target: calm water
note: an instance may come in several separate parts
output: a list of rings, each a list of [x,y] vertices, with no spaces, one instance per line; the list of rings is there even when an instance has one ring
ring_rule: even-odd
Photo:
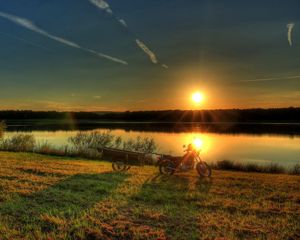
[[[196,140],[202,145],[202,155],[206,161],[211,162],[228,159],[240,162],[250,162],[264,164],[277,163],[284,166],[289,167],[300,163],[300,135],[267,134],[252,134],[238,133],[232,134],[201,132],[201,130],[180,132],[148,131],[139,131],[135,130],[131,131],[119,129],[111,130],[113,134],[126,138],[133,138],[137,136],[148,137],[154,138],[159,148],[158,152],[163,153],[170,153],[174,155],[182,155],[183,151],[182,145],[190,143]],[[57,146],[68,144],[68,138],[75,135],[79,131],[60,131],[31,131],[35,136],[38,141],[47,141]],[[10,136],[16,133],[16,131],[8,131],[5,136]],[[103,128],[98,128],[94,131],[106,131],[109,129]]]

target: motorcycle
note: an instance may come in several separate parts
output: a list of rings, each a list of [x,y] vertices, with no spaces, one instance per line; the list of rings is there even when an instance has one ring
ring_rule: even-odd
[[[157,164],[159,168],[159,170],[161,174],[172,175],[177,172],[187,172],[196,169],[197,172],[200,176],[205,177],[210,177],[211,175],[211,168],[206,162],[201,159],[200,154],[200,150],[198,150],[191,144],[189,144],[187,149],[185,150],[186,154],[184,156],[180,157],[176,157],[168,155],[162,155]],[[187,146],[183,146],[184,148]]]

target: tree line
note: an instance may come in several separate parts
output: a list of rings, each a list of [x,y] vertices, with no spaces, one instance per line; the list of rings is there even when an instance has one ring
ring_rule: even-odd
[[[253,109],[230,109],[208,110],[173,110],[151,111],[142,111],[110,112],[68,112],[46,111],[16,111],[12,110],[8,111],[0,111],[0,121],[3,120],[8,122],[15,120],[38,120],[43,119],[64,120],[68,119],[81,120],[114,121],[118,122],[122,121],[127,122],[183,122],[181,123],[190,122],[205,122],[209,123],[218,122],[235,122],[246,123],[261,122],[265,123],[269,122],[278,123],[300,123],[300,108],[289,107],[291,108]]]

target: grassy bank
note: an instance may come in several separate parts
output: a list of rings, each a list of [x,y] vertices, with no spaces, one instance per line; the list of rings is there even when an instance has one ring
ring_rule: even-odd
[[[150,166],[142,168],[134,168],[127,173],[119,174],[111,172],[111,167],[109,163],[47,156],[25,153],[12,153],[0,152],[0,239],[212,239],[224,237],[226,239],[299,239],[300,225],[300,176],[276,175],[214,171],[212,179],[201,179],[194,173],[185,174],[169,177],[157,175],[157,169]]]
[[[147,154],[146,161],[146,165],[156,165],[157,161],[157,154],[154,158],[151,154],[157,150],[157,146],[154,139],[148,138],[137,137],[133,139],[125,140],[108,132],[98,132],[94,131],[89,133],[80,132],[75,136],[68,139],[69,145],[65,145],[60,147],[54,146],[46,141],[37,142],[33,134],[17,134],[9,138],[0,139],[0,151],[13,152],[24,152],[41,154],[45,155],[75,158],[77,157],[94,160],[96,159],[100,160],[102,156],[96,148],[102,147],[106,147],[123,150],[141,152]],[[272,163],[267,165],[263,165],[252,163],[241,163],[230,160],[223,160],[217,162],[211,163],[211,167],[216,170],[224,170],[244,172],[266,173],[275,174],[283,174],[300,175],[300,165],[298,164],[289,168],[286,168],[277,164]]]

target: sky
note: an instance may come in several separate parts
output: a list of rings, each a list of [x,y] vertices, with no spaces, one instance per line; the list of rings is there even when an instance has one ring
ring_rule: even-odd
[[[120,111],[178,109],[201,109],[293,107],[300,107],[300,0],[255,0],[249,1],[227,0],[101,0],[0,0],[0,109],[47,110],[70,111]],[[191,101],[191,94],[199,90],[204,96],[204,101],[197,105]]]

